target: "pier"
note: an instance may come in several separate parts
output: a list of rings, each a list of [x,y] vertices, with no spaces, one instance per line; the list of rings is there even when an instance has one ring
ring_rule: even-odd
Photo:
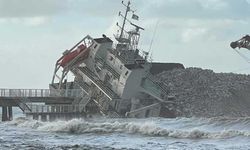
[[[78,116],[79,115],[81,110],[79,105],[75,106],[76,105],[72,105],[72,103],[77,96],[80,95],[81,90],[69,89],[66,90],[62,89],[58,90],[52,89],[0,89],[0,107],[2,107],[2,121],[9,121],[13,119],[13,113],[12,109],[13,107],[17,107],[21,109],[26,115],[31,115],[35,119],[39,119],[39,115],[41,119],[42,120],[46,121],[47,119],[45,118],[50,118],[50,120],[54,118],[66,117],[74,115]]]

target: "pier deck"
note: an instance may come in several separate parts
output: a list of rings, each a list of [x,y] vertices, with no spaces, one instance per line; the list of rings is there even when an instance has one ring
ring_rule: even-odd
[[[76,89],[59,90],[49,89],[0,89],[0,107],[2,107],[2,121],[7,121],[12,119],[12,107],[19,107],[24,113],[28,114],[32,114],[39,113],[35,110],[31,108],[30,109],[31,104],[38,103],[42,103],[48,105],[71,105],[74,100],[77,96],[79,96],[81,91]]]

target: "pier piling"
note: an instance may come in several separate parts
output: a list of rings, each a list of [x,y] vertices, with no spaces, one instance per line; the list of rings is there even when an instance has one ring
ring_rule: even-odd
[[[4,106],[2,108],[2,121],[8,121],[7,108],[8,107]]]
[[[12,120],[13,117],[12,106],[2,106],[2,121],[8,121]]]
[[[8,119],[11,120],[13,119],[13,115],[12,106],[8,106],[7,109],[8,107]]]
[[[47,120],[47,115],[45,114],[41,114],[41,121],[46,122]]]
[[[39,115],[38,114],[34,114],[32,115],[33,119],[34,120],[39,120]]]

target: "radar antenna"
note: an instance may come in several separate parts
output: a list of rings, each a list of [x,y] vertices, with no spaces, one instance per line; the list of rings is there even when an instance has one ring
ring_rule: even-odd
[[[123,0],[122,3],[126,8],[125,15],[123,15],[120,11],[119,13],[119,17],[120,15],[123,19],[123,22],[121,27],[118,23],[116,24],[120,29],[120,33],[119,30],[117,36],[115,36],[115,38],[118,42],[118,44],[126,45],[127,49],[131,50],[135,50],[137,49],[140,37],[140,30],[144,30],[145,29],[131,22],[127,17],[128,17],[128,13],[131,12],[133,13],[132,18],[132,19],[137,20],[139,20],[139,16],[138,16],[134,14],[135,10],[132,10],[130,6],[131,4],[130,0],[126,5]],[[129,22],[131,26],[132,26],[136,29],[133,30],[127,31],[125,29],[126,22]]]

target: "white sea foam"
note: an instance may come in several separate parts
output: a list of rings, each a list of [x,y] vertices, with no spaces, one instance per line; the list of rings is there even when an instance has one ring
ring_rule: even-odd
[[[250,137],[250,132],[246,131],[238,130],[224,130],[215,132],[207,131],[206,130],[197,128],[194,122],[194,128],[188,129],[174,129],[166,128],[158,126],[156,122],[152,121],[141,122],[135,121],[114,120],[98,121],[88,121],[81,119],[75,119],[68,121],[43,122],[33,120],[29,120],[24,118],[18,118],[8,124],[15,125],[19,127],[24,127],[36,129],[41,131],[54,132],[58,132],[74,134],[83,134],[87,133],[98,134],[120,133],[131,134],[137,134],[147,136],[157,136],[173,138],[197,139],[224,139],[231,138],[239,136]]]

